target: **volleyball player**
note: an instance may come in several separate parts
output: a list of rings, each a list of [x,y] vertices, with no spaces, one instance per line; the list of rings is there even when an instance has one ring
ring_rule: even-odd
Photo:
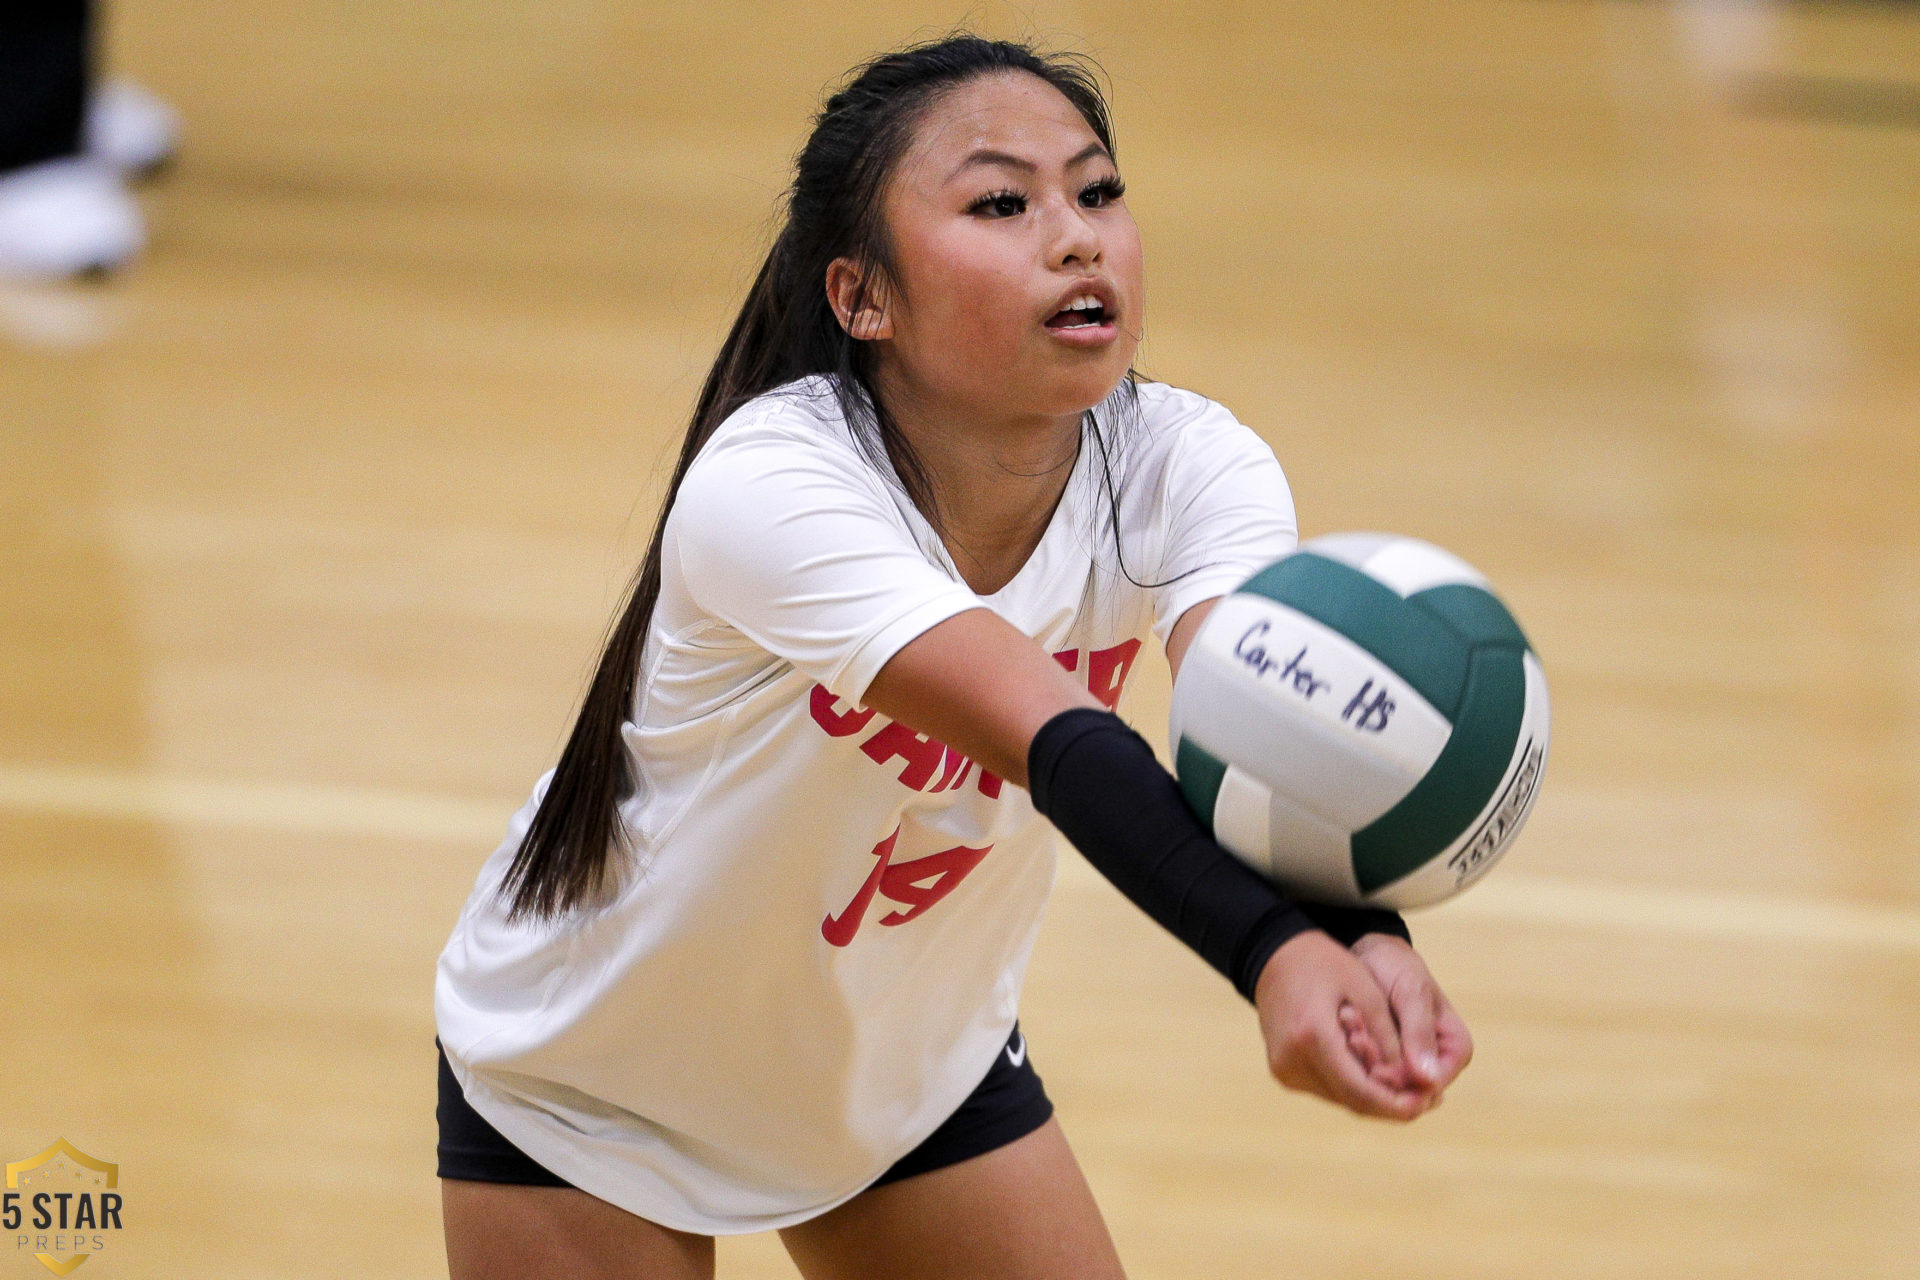
[[[798,160],[785,223],[704,385],[652,543],[563,752],[485,866],[439,963],[440,1169],[453,1277],[710,1277],[714,1235],[777,1228],[807,1278],[1118,1277],[1122,1267],[1016,1027],[1018,994],[1054,869],[1049,818],[1098,868],[1254,1002],[1275,1077],[1364,1114],[1407,1121],[1434,1105],[1470,1056],[1469,1038],[1391,914],[1293,904],[1209,839],[1146,744],[1111,712],[1149,630],[1176,664],[1211,602],[1296,543],[1291,494],[1270,448],[1217,403],[1131,373],[1145,310],[1140,238],[1126,206],[1103,99],[1078,62],[961,36],[875,59],[827,102]]]

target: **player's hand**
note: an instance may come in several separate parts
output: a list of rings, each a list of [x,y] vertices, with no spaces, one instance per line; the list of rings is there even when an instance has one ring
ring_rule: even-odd
[[[1368,934],[1354,944],[1352,952],[1375,978],[1389,1005],[1398,1039],[1401,1068],[1396,1074],[1386,1062],[1386,1052],[1371,1043],[1370,1029],[1357,1016],[1346,1017],[1350,1048],[1369,1065],[1369,1069],[1390,1086],[1410,1088],[1429,1097],[1428,1107],[1439,1105],[1442,1094],[1472,1059],[1473,1045],[1467,1027],[1438,986],[1418,953],[1405,940],[1386,934]]]
[[[1308,930],[1288,940],[1270,957],[1256,985],[1255,999],[1271,1072],[1282,1085],[1328,1099],[1362,1115],[1405,1121],[1422,1114],[1431,1104],[1432,1092],[1413,1083],[1401,1054],[1401,1040],[1384,986],[1356,954],[1319,930]]]

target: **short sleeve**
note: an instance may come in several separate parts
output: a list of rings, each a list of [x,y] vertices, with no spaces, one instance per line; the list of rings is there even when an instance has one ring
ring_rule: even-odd
[[[1180,393],[1203,406],[1195,416],[1176,427],[1163,490],[1164,551],[1154,595],[1154,631],[1163,643],[1179,618],[1195,604],[1232,591],[1263,566],[1295,549],[1299,537],[1289,484],[1269,445],[1222,406],[1189,393]]]
[[[675,555],[693,604],[844,698],[858,703],[880,668],[902,647],[935,624],[982,603],[970,590],[927,560],[880,481],[860,455],[770,425],[718,434],[687,471],[670,512],[666,554]]]

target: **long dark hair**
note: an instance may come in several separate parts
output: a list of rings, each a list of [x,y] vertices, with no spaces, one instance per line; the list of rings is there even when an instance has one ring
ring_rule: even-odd
[[[1042,54],[1027,44],[956,35],[886,54],[862,66],[825,104],[797,161],[784,221],[703,384],[646,554],[607,641],[544,798],[500,886],[511,917],[550,919],[603,897],[615,845],[625,836],[618,807],[636,787],[621,730],[632,709],[644,642],[660,591],[662,542],[667,517],[688,468],[723,419],[758,395],[808,375],[828,375],[846,420],[874,466],[895,472],[916,506],[940,527],[927,470],[872,388],[871,345],[852,338],[834,315],[824,287],[828,266],[842,256],[863,265],[861,292],[890,276],[892,261],[880,205],[884,189],[921,116],[940,95],[979,76],[1018,71],[1040,78],[1068,99],[1111,154],[1114,144],[1108,110],[1092,63],[1072,54]],[[1094,427],[1111,501],[1113,491],[1108,445]]]

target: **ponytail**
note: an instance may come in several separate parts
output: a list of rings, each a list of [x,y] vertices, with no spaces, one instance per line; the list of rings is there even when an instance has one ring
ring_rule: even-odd
[[[609,851],[628,840],[619,808],[636,786],[621,730],[633,706],[642,652],[661,586],[662,548],[667,517],[690,465],[721,422],[754,394],[753,363],[767,360],[783,244],[775,243],[703,384],[642,563],[628,588],[546,792],[499,889],[510,902],[509,917],[549,919],[602,899],[608,887]]]

